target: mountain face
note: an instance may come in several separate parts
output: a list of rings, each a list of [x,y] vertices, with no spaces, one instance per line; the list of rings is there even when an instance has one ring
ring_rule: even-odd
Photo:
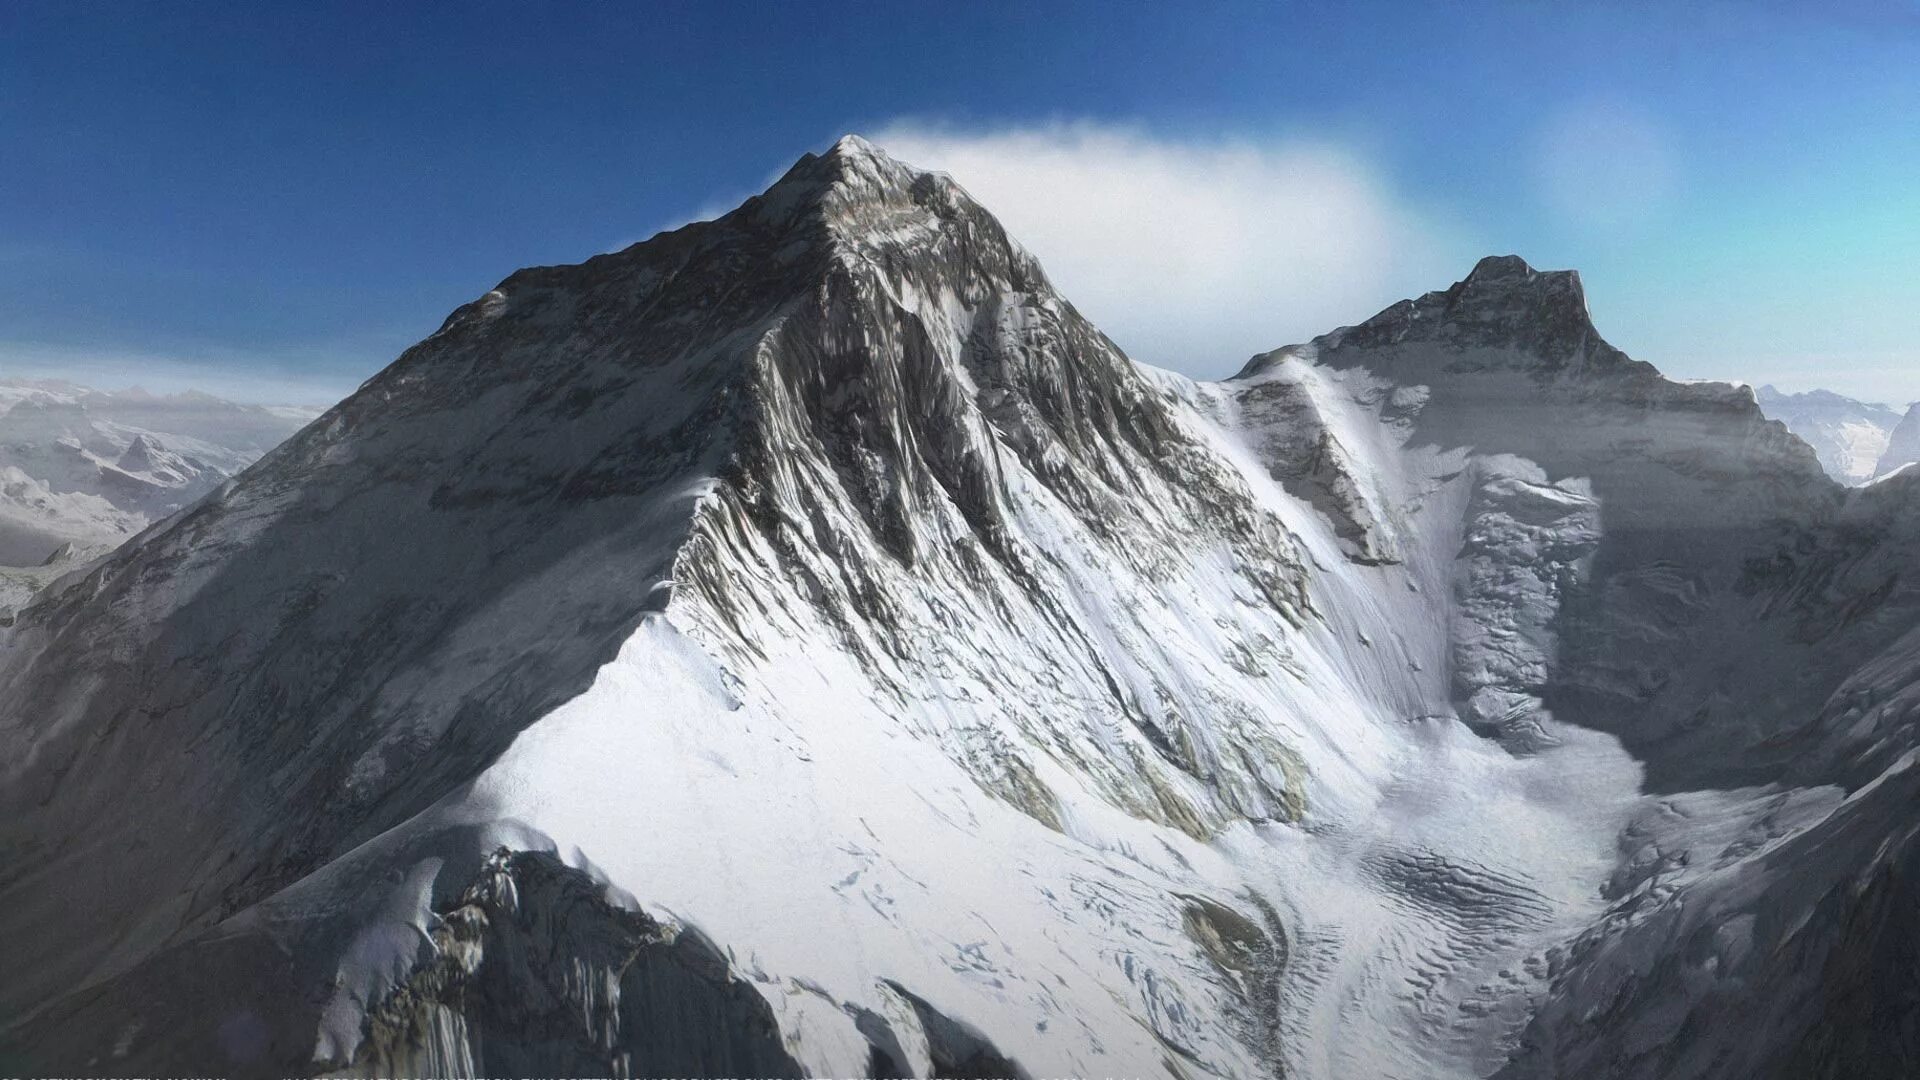
[[[1862,402],[1823,390],[1794,394],[1782,393],[1770,385],[1760,387],[1756,394],[1761,409],[1768,417],[1779,421],[1814,448],[1824,469],[1837,481],[1855,485],[1867,483],[1882,471],[1879,466],[1892,434],[1903,414],[1887,406]]]
[[[575,266],[523,269],[465,308],[351,397],[199,503],[38,597],[0,638],[0,906],[17,973],[0,986],[0,1059],[34,1072],[352,1075],[1904,1077],[1920,1052],[1915,1026],[1915,722],[1920,703],[1920,476],[1847,489],[1741,388],[1676,384],[1605,344],[1588,320],[1578,277],[1488,258],[1460,282],[1203,384],[1134,365],[1051,288],[1042,270],[963,190],[849,137],[732,213]]]
[[[162,397],[137,390],[102,392],[61,382],[0,382],[0,610],[19,606],[40,584],[105,552],[153,522],[189,505],[252,462],[317,413],[310,410],[239,405],[196,392]]]
[[[1920,463],[1920,403],[1915,403],[1890,433],[1887,446],[1877,464],[1876,476],[1887,476],[1909,465]]]

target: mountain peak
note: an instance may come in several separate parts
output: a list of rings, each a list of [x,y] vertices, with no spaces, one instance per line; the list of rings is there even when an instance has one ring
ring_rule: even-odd
[[[1504,311],[1519,315],[1572,316],[1583,322],[1587,316],[1584,289],[1577,270],[1538,271],[1517,255],[1498,255],[1481,258],[1467,276],[1446,292],[1452,308],[1491,303]]]
[[[1538,273],[1519,255],[1486,255],[1478,261],[1465,280],[1466,283],[1521,280],[1529,278]]]
[[[932,187],[950,189],[955,185],[943,176],[925,171],[892,157],[879,147],[858,135],[848,134],[837,140],[821,158],[834,187],[853,199],[876,196],[905,197],[917,190]]]
[[[576,265],[514,275],[266,459],[38,599],[0,632],[1,788],[0,922],[22,974],[0,983],[0,1058],[36,1074],[74,1075],[112,1041],[115,1071],[391,1075],[446,1061],[503,1073],[644,1071],[657,1075],[1318,1075],[1485,1076],[1492,1048],[1572,1045],[1580,1059],[1508,1071],[1672,1075],[1669,1059],[1619,1057],[1620,1042],[1790,1001],[1805,1022],[1768,1026],[1790,1052],[1831,1009],[1899,995],[1910,982],[1897,920],[1913,869],[1909,637],[1920,600],[1914,527],[1893,498],[1846,502],[1746,391],[1668,383],[1594,334],[1577,277],[1498,255],[1447,288],[1401,303],[1263,379],[1207,387],[1134,367],[956,184],[848,136],[736,211]],[[196,462],[200,446],[155,427],[123,461]],[[1293,977],[1288,941],[1347,941]],[[1718,1034],[1675,1051],[1749,1070]],[[1751,949],[1662,948],[1727,932]],[[1551,980],[1491,976],[1559,956]],[[1806,970],[1842,972],[1840,985],[1807,993]],[[1728,847],[1779,823],[1779,843]]]
[[[1321,347],[1355,346],[1369,349],[1414,344],[1436,345],[1450,350],[1481,349],[1511,350],[1528,358],[1524,366],[1545,374],[1571,366],[1583,368],[1610,367],[1626,358],[1601,340],[1590,319],[1580,276],[1573,270],[1538,271],[1517,255],[1495,255],[1480,259],[1466,277],[1447,288],[1394,304],[1360,325],[1341,329],[1319,340]]]
[[[1024,287],[1051,289],[1037,261],[1008,235],[996,219],[949,176],[903,162],[860,135],[847,134],[822,153],[803,155],[773,186],[741,207],[748,220],[806,243],[824,241],[835,250],[900,270],[907,263],[918,264],[923,271],[946,273],[966,265]]]
[[[839,138],[822,154],[806,154],[795,168],[812,163],[829,179],[853,183],[878,183],[882,186],[908,185],[926,173],[893,157],[880,147],[859,135],[849,133]]]
[[[805,153],[767,190],[748,203],[757,219],[776,224],[787,223],[810,211],[824,209],[831,219],[834,208],[865,203],[896,203],[913,198],[913,193],[935,187],[950,189],[955,186],[944,177],[919,170],[888,155],[884,150],[858,135],[848,133],[822,153]]]
[[[825,156],[829,157],[877,159],[891,163],[894,159],[874,143],[855,133],[849,133],[840,137],[829,149]]]

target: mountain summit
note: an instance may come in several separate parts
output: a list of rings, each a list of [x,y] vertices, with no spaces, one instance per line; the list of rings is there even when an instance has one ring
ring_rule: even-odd
[[[1536,271],[1518,256],[1484,257],[1464,279],[1449,288],[1396,304],[1359,326],[1340,332],[1339,340],[1361,348],[1424,341],[1443,343],[1456,349],[1506,347],[1503,355],[1524,360],[1530,369],[1552,372],[1591,366],[1603,371],[1626,362],[1626,357],[1603,342],[1591,322],[1577,271]]]
[[[88,573],[55,583],[0,636],[0,838],[0,910],[22,974],[0,988],[0,1057],[35,1071],[329,1075],[1873,1076],[1920,1049],[1887,996],[1902,985],[1913,859],[1916,524],[1905,476],[1849,493],[1741,389],[1675,385],[1601,340],[1574,277],[1490,258],[1463,281],[1205,384],[1134,365],[1054,291],[1039,267],[961,187],[848,137],[730,213],[576,265],[518,271],[261,462]]]

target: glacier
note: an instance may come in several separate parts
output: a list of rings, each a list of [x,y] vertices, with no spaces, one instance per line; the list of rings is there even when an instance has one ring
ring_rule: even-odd
[[[1493,256],[1460,281],[1206,383],[1134,364],[1051,287],[1042,268],[958,185],[848,136],[731,213],[574,266],[520,270],[255,465],[94,566],[48,585],[0,633],[0,902],[16,975],[0,985],[0,1061],[87,1074],[1446,1077],[1901,1077],[1914,1059],[1914,721],[1920,705],[1919,475],[1847,488],[1743,386],[1676,383],[1609,346],[1591,324],[1578,276]]]

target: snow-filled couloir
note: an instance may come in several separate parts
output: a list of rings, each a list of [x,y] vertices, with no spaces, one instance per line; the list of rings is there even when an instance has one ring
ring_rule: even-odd
[[[1461,282],[1204,384],[1134,365],[1051,288],[1039,266],[960,188],[849,137],[732,213],[582,264],[517,272],[259,464],[85,576],[57,582],[0,635],[1,906],[18,974],[0,985],[0,1060],[86,1072],[394,1075],[1869,1076],[1912,1057],[1912,724],[1920,657],[1913,471],[1850,491],[1738,387],[1672,384],[1597,336],[1575,276],[1488,258]]]

